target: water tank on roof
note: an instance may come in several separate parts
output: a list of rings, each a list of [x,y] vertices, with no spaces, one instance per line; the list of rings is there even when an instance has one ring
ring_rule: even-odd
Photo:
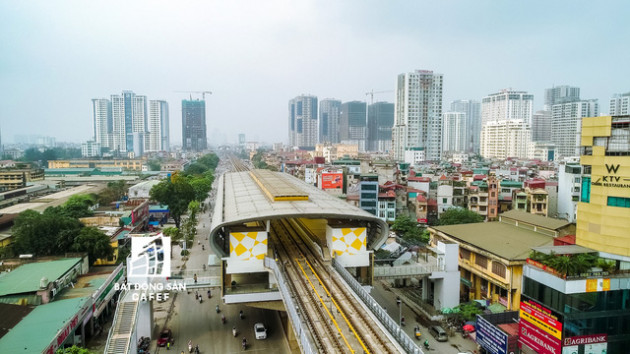
[[[47,277],[42,277],[40,281],[40,288],[46,288],[48,285],[48,281]]]

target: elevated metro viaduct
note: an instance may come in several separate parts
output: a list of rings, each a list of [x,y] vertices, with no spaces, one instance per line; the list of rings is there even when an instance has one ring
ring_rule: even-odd
[[[272,272],[264,267],[264,257],[276,258],[274,245],[269,243],[270,221],[276,219],[296,219],[308,228],[313,247],[326,259],[333,257],[363,285],[371,285],[373,276],[373,261],[372,250],[378,249],[386,240],[389,228],[384,221],[371,214],[349,204],[290,175],[266,170],[254,170],[245,172],[231,172],[223,174],[219,179],[209,241],[216,255],[222,259],[221,291],[225,303],[247,303],[254,306],[282,309],[281,298],[276,280]]]

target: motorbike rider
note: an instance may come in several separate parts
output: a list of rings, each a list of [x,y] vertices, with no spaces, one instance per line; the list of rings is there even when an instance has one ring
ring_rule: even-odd
[[[240,309],[239,315],[240,319],[243,319],[244,317],[243,311],[241,310]]]
[[[224,315],[222,313],[221,318],[221,320],[224,325],[226,323],[226,319]]]
[[[243,349],[246,349],[247,343],[246,339],[244,336],[242,340],[242,345]]]
[[[236,337],[237,333],[237,331],[235,325],[232,329],[233,336]]]

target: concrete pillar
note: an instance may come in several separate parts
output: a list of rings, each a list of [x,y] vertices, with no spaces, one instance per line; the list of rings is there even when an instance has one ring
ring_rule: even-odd
[[[368,281],[368,268],[366,267],[361,267],[359,271],[359,279],[360,283],[367,283]]]
[[[423,279],[422,277],[422,292],[421,297],[423,301],[428,301],[429,297],[430,287],[430,281],[428,277],[424,277]]]

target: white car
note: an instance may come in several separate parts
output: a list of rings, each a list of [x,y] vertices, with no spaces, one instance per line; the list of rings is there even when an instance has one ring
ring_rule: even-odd
[[[254,326],[255,338],[258,339],[266,339],[267,337],[267,330],[263,323],[256,323]]]

